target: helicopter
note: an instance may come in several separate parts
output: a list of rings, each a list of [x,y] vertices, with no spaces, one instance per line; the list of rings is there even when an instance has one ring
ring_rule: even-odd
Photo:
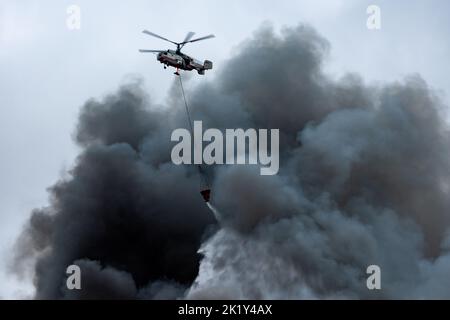
[[[197,70],[198,74],[203,75],[205,74],[205,70],[209,70],[213,68],[213,63],[207,59],[203,63],[181,52],[181,50],[187,43],[191,43],[216,37],[212,34],[191,40],[195,33],[193,32],[188,32],[183,41],[178,43],[173,41],[154,33],[144,29],[143,33],[169,42],[176,45],[176,50],[154,50],[140,49],[139,52],[146,53],[157,53],[157,59],[160,63],[164,64],[164,70],[169,66],[177,68],[175,74],[179,76],[179,69],[189,71],[193,70]]]

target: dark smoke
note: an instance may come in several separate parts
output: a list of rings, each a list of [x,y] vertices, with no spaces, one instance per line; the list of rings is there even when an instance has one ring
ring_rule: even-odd
[[[138,82],[124,86],[115,94],[108,96],[100,102],[93,100],[89,101],[83,106],[75,139],[83,150],[70,174],[70,178],[60,181],[50,189],[51,203],[49,207],[37,210],[33,214],[21,245],[29,252],[38,255],[35,270],[36,298],[131,298],[145,293],[160,294],[149,289],[157,282],[162,289],[165,282],[177,296],[181,287],[187,288],[197,275],[199,259],[197,252],[206,226],[214,221],[201,199],[186,191],[198,189],[199,182],[194,170],[172,165],[170,161],[170,131],[172,126],[168,124],[167,115],[154,111]],[[83,274],[84,290],[70,292],[64,289],[67,266],[80,260]]]
[[[269,27],[262,27],[224,66],[214,82],[207,82],[187,92],[194,119],[203,120],[205,126],[219,128],[280,128],[280,173],[276,176],[260,176],[258,168],[242,166],[214,167],[213,200],[221,215],[221,228],[212,235],[213,216],[201,200],[195,167],[173,165],[170,160],[170,134],[173,129],[187,126],[182,103],[174,83],[172,98],[164,108],[155,107],[142,90],[138,80],[100,101],[90,100],[82,107],[75,140],[83,149],[69,177],[58,182],[50,189],[50,206],[34,211],[20,242],[19,262],[33,261],[37,298],[406,298],[450,298],[450,237],[448,233],[450,221],[450,136],[444,120],[445,106],[419,75],[412,75],[400,82],[377,87],[365,84],[361,77],[351,74],[335,80],[325,74],[321,66],[331,46],[310,27],[285,28],[281,38]],[[65,267],[74,263],[83,268],[85,287],[80,291],[68,291],[65,287]],[[378,264],[382,271],[382,291],[369,291],[366,287],[366,266]]]

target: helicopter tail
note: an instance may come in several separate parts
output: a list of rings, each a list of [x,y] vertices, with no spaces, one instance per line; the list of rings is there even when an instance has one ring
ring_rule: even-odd
[[[202,68],[198,70],[198,74],[203,75],[205,74],[205,70],[209,70],[213,68],[213,63],[211,61],[207,60],[205,60]]]
[[[213,64],[212,61],[206,60],[205,59],[203,67],[205,70],[209,70],[213,68]]]

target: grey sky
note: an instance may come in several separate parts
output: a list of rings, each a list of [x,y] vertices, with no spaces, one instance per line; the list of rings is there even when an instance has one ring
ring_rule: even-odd
[[[257,0],[245,1],[186,1],[176,0],[164,5],[155,1],[117,1],[3,0],[0,5],[0,148],[1,152],[0,183],[0,298],[17,297],[30,290],[30,286],[16,281],[7,274],[5,264],[15,238],[31,209],[48,204],[46,188],[71,167],[77,150],[71,139],[79,108],[84,101],[92,97],[99,97],[114,89],[129,75],[138,74],[144,77],[147,90],[153,99],[163,104],[173,78],[171,72],[165,71],[152,54],[139,54],[137,48],[167,49],[169,44],[140,33],[145,28],[175,40],[182,40],[187,31],[195,31],[198,36],[215,33],[215,39],[186,46],[185,51],[199,59],[211,59],[215,68],[204,77],[193,77],[191,85],[212,78],[233,50],[263,23],[270,22],[279,30],[285,25],[295,25],[301,22],[310,24],[331,43],[331,51],[326,70],[337,77],[346,72],[360,73],[365,80],[370,82],[399,80],[407,74],[418,72],[433,87],[441,90],[448,105],[450,59],[449,20],[450,4],[447,0],[423,1],[356,1],[352,0],[320,1]],[[370,3],[381,7],[382,29],[372,32],[366,28],[366,8]],[[66,9],[71,3],[81,7],[81,31],[70,31],[66,26]]]

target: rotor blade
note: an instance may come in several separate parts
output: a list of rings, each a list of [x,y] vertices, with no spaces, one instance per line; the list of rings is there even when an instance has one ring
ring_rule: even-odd
[[[199,38],[192,40],[184,42],[186,43],[190,43],[202,40],[211,39],[209,38],[213,38],[216,37],[212,34],[210,35],[209,35]]]
[[[195,32],[188,32],[185,38],[182,43],[185,43],[189,41],[195,34]]]
[[[163,52],[166,50],[151,50],[143,49],[139,49],[139,52],[146,53],[156,53]]]
[[[154,37],[167,41],[177,45],[177,43],[173,41],[170,40],[158,35],[147,30],[144,30],[143,33],[147,34]]]

